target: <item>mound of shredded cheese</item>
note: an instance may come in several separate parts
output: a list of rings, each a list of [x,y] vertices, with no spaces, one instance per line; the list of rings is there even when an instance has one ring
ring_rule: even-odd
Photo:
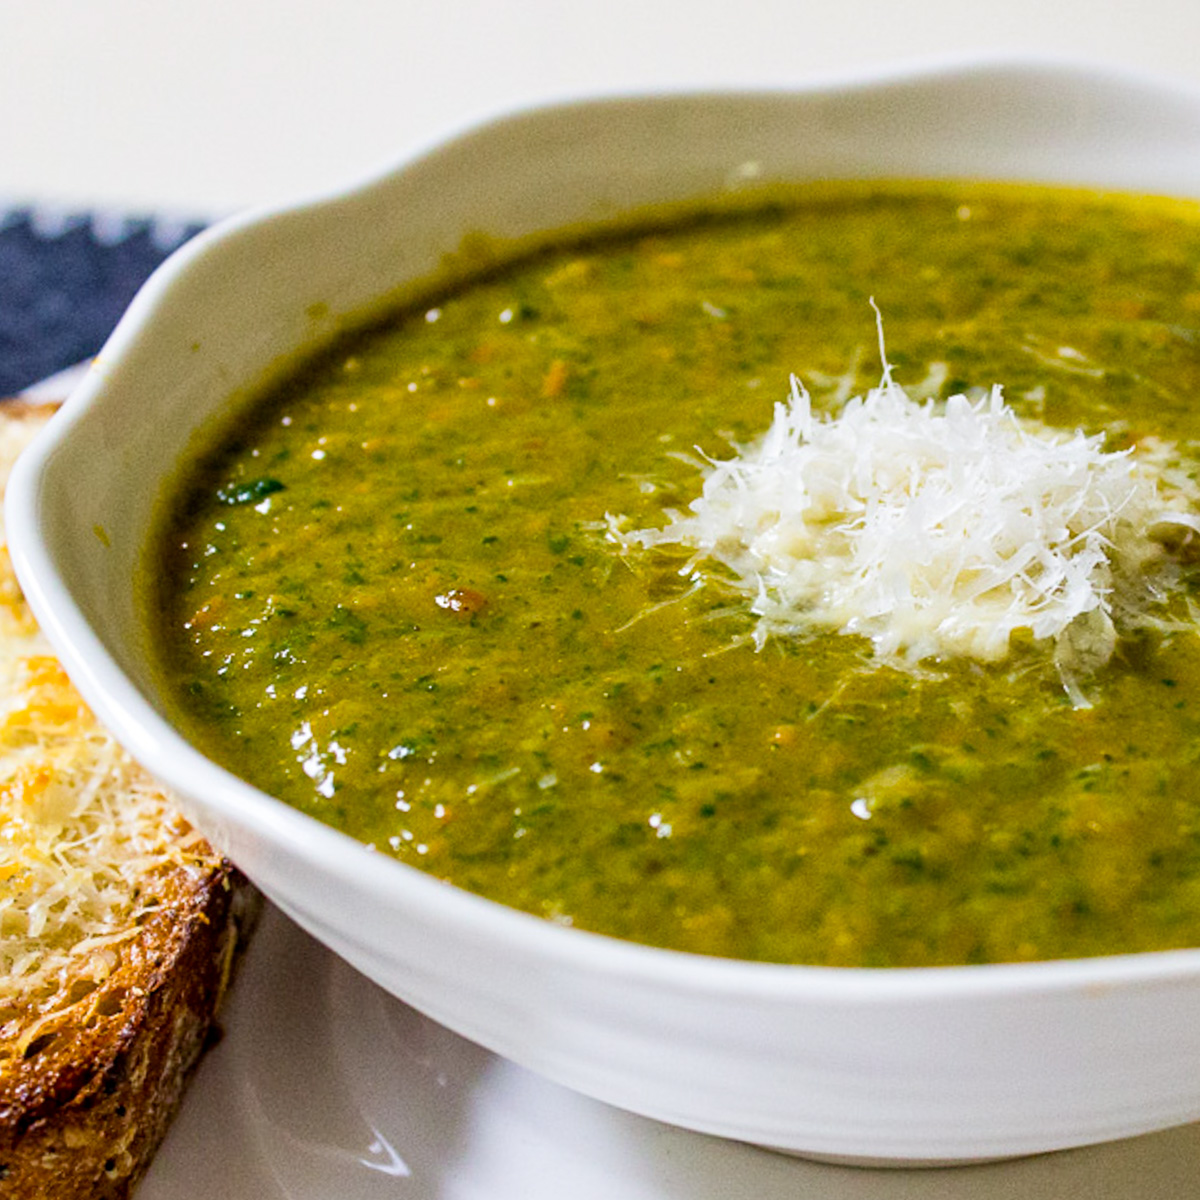
[[[1132,452],[1105,452],[1102,435],[1069,434],[1016,416],[997,386],[978,401],[959,394],[942,403],[912,401],[894,380],[886,361],[881,384],[829,416],[816,415],[805,388],[793,377],[791,401],[775,405],[773,423],[764,437],[723,461],[710,460],[701,494],[685,513],[670,512],[665,528],[624,531],[620,520],[610,519],[611,536],[627,547],[675,544],[695,550],[683,572],[704,579],[706,560],[750,602],[760,647],[769,635],[827,629],[868,638],[876,655],[909,666],[926,659],[961,655],[992,662],[1007,655],[1014,631],[1051,641],[1067,688],[1109,659],[1120,630],[1147,624],[1177,583],[1177,566],[1162,542],[1194,535],[1200,522],[1185,506],[1197,498],[1164,487],[1151,464]]]
[[[158,902],[154,881],[168,863],[199,866],[212,853],[181,821],[166,795],[138,769],[88,711],[40,634],[20,594],[6,551],[0,546],[0,975],[0,1044],[10,1020],[27,1033],[32,1012],[51,1014],[62,1006],[80,1002],[121,964],[121,945],[138,934],[141,922]],[[0,426],[0,474],[4,473],[28,431],[29,422]]]

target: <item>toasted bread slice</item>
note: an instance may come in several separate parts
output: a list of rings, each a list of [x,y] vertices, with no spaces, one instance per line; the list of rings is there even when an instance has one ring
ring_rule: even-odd
[[[176,812],[169,797],[128,758],[87,709],[50,651],[24,603],[6,551],[0,550],[0,1196],[15,1200],[125,1197],[141,1176],[178,1106],[185,1084],[213,1031],[213,1019],[256,909],[253,890]],[[16,455],[50,414],[46,406],[0,404],[0,483],[5,482]]]

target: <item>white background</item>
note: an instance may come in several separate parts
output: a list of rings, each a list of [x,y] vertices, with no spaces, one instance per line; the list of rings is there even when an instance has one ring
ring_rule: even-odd
[[[1200,84],[1200,0],[737,0],[224,0],[0,0],[0,198],[165,209],[178,215],[218,215],[249,204],[287,200],[356,178],[462,121],[545,98],[602,91],[690,86],[790,84],[871,67],[961,55],[1024,53],[1081,57]]]

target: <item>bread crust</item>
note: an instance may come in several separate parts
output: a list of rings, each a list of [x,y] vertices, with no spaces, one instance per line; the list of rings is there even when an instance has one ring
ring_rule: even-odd
[[[128,1197],[148,1166],[178,1108],[185,1086],[215,1032],[214,1017],[228,985],[234,964],[249,935],[257,907],[252,889],[226,861],[215,859],[210,870],[195,874],[179,866],[164,870],[158,879],[161,906],[126,949],[119,969],[101,986],[36,1031],[34,1038],[0,1070],[0,1193],[15,1200],[86,1197],[107,1200]]]

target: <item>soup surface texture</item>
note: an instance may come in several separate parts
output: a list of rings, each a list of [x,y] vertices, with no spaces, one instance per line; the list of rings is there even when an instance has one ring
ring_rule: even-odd
[[[892,376],[915,400],[981,395],[993,386],[1030,426],[1106,435],[1105,451],[1134,450],[1184,497],[1193,494],[1200,433],[1200,219],[1186,204],[998,185],[890,185],[824,187],[737,212],[700,212],[637,232],[574,238],[490,270],[320,351],[223,427],[179,483],[147,588],[181,715],[199,745],[252,783],[384,852],[452,883],[548,919],[664,947],[756,960],[862,966],[986,963],[1200,945],[1200,642],[1189,618],[1190,554],[1177,546],[1179,594],[1158,626],[1122,630],[1112,654],[1067,683],[1049,641],[1018,628],[1001,658],[929,653],[915,662],[879,652],[866,637],[819,628],[763,629],[745,593],[689,545],[636,543],[621,532],[662,528],[694,501],[712,465],[761,440],[796,374],[829,420],[882,379],[874,302],[882,316]]]

